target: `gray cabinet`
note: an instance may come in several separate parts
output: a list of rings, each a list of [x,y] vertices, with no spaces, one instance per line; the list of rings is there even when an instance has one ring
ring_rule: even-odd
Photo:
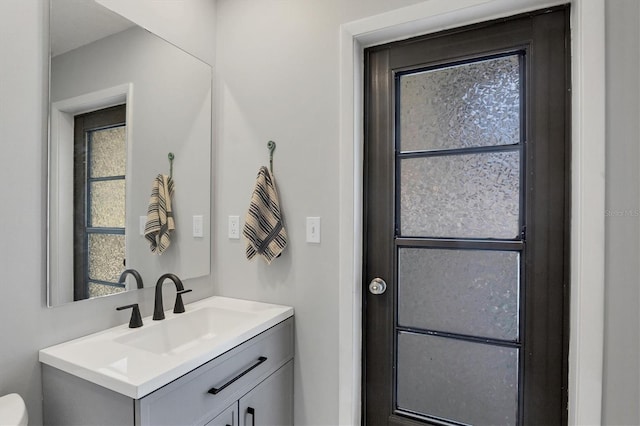
[[[239,401],[240,426],[270,426],[293,425],[293,394],[289,391],[292,387],[293,375],[292,360],[244,396]]]
[[[293,425],[293,395],[291,391],[293,384],[293,361],[290,361],[263,381],[205,426],[278,426]]]
[[[229,407],[216,417],[208,423],[207,422],[206,426],[238,426],[238,406],[237,402]]]
[[[47,365],[43,365],[44,423],[48,425],[117,425],[148,426],[202,425],[212,426],[263,425],[292,425],[293,378],[293,318],[292,317],[204,364],[174,381],[139,399],[130,398]],[[256,412],[254,424],[250,415],[248,422],[245,413],[248,408],[253,408]]]

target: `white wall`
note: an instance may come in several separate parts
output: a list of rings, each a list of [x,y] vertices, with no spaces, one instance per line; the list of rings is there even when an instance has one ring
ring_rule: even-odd
[[[223,295],[293,305],[296,317],[295,390],[294,408],[296,425],[338,425],[338,320],[339,290],[338,286],[339,152],[339,70],[340,24],[419,2],[403,0],[300,0],[290,1],[268,0],[218,0],[216,14],[216,115],[215,126],[217,134],[214,173],[216,192],[214,215],[215,227],[213,272],[215,292]],[[228,215],[239,215],[244,219],[259,166],[267,164],[269,159],[266,145],[269,140],[276,141],[274,168],[289,237],[289,244],[283,255],[268,266],[259,258],[247,263],[244,257],[244,241],[225,239]],[[322,233],[320,245],[305,243],[305,220],[306,216],[320,216]]]
[[[640,338],[638,325],[640,321],[639,262],[639,216],[640,200],[638,190],[640,179],[638,163],[640,156],[640,101],[640,3],[636,0],[608,0],[606,11],[607,62],[606,73],[606,105],[607,109],[606,158],[606,212],[605,329],[604,375],[603,394],[603,423],[611,425],[640,425]]]
[[[31,425],[42,424],[41,377],[37,351],[44,347],[113,326],[126,323],[130,314],[126,312],[116,312],[114,307],[130,303],[140,303],[143,315],[151,315],[153,308],[153,289],[148,289],[96,300],[79,302],[55,308],[46,308],[46,202],[47,174],[46,127],[47,59],[47,35],[48,27],[46,2],[42,0],[1,0],[0,6],[0,137],[3,153],[0,157],[0,177],[4,183],[0,188],[1,208],[0,269],[2,294],[0,298],[0,395],[16,391],[26,399]],[[184,297],[187,302],[213,295],[209,276],[201,279],[187,281],[184,286],[195,290]],[[173,300],[175,291],[166,286],[165,300]],[[213,57],[213,43],[209,42],[210,54]],[[158,277],[142,277],[153,282]],[[195,4],[185,1],[185,7]]]
[[[188,283],[196,290],[188,301],[215,293],[294,305],[296,311],[295,417],[298,425],[335,425],[338,417],[337,241],[338,203],[338,158],[339,24],[417,2],[413,0],[290,0],[217,0],[215,120],[217,142],[214,148],[213,253],[213,290],[207,279]],[[17,391],[26,397],[33,425],[41,422],[41,388],[37,351],[42,347],[128,321],[127,313],[115,313],[114,306],[139,301],[146,316],[152,310],[152,293],[148,290],[51,309],[45,308],[46,157],[45,88],[44,6],[42,0],[1,0],[0,7],[0,136],[4,153],[0,157],[2,239],[0,245],[0,268],[2,275],[0,306],[0,394]],[[638,424],[638,334],[638,217],[607,218],[607,311],[603,424]],[[608,0],[609,50],[608,62],[607,206],[613,209],[638,209],[638,126],[638,8],[634,0]],[[258,259],[248,264],[243,257],[243,242],[225,239],[228,214],[244,215],[258,167],[268,161],[266,143],[270,138],[278,142],[274,164],[291,242],[284,255],[268,267]],[[304,216],[322,216],[322,244],[313,246],[304,242]]]

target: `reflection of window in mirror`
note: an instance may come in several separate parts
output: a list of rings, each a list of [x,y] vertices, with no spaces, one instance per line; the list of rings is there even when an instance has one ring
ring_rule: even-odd
[[[119,276],[125,263],[125,185],[127,152],[126,137],[126,104],[78,115],[74,121],[74,260],[74,300],[78,300],[125,291],[125,285],[118,283]]]

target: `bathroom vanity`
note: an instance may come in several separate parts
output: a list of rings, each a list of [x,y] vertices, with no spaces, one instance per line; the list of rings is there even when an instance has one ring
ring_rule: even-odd
[[[130,329],[125,325],[41,350],[44,404],[44,423],[48,425],[222,425],[293,425],[293,308],[220,297],[213,297],[187,305],[187,312],[179,315],[166,311],[167,320],[155,321],[145,317],[142,329]]]

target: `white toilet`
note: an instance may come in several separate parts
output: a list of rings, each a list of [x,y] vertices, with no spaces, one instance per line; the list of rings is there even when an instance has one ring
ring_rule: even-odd
[[[15,393],[13,393],[0,397],[0,425],[5,426],[28,426],[28,416],[26,406],[21,396]]]

